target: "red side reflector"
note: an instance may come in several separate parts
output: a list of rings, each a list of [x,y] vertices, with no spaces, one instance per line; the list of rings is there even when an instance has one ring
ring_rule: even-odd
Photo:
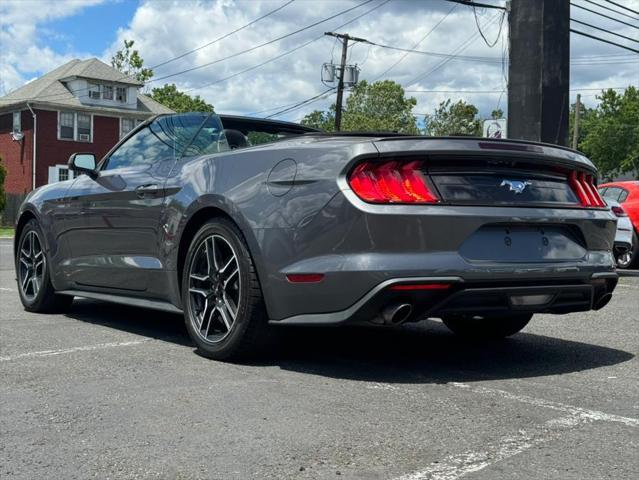
[[[400,284],[391,286],[389,289],[395,291],[408,291],[431,290],[445,290],[450,288],[451,284],[443,284],[433,283],[431,284]]]
[[[294,283],[317,283],[322,281],[324,277],[324,274],[314,273],[307,274],[287,274],[286,277],[289,282]]]
[[[347,178],[351,188],[358,197],[367,202],[373,203],[426,204],[438,203],[438,199],[428,186],[425,175],[421,172],[422,162],[418,161],[403,162],[394,160],[383,162],[364,162],[356,166]]]

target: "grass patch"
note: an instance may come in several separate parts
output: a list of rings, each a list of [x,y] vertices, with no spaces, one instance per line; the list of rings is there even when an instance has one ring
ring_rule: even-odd
[[[14,235],[14,228],[12,227],[0,227],[0,237],[13,237]]]

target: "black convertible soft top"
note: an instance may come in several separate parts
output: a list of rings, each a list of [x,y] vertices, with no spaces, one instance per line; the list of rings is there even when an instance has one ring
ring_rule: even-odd
[[[239,130],[246,135],[247,132],[256,131],[273,134],[299,135],[309,133],[317,133],[321,131],[310,127],[290,122],[275,120],[229,115],[223,114],[219,116],[225,129]]]

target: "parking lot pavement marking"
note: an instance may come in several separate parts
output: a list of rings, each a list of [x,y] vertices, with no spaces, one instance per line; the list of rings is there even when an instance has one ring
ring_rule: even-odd
[[[632,285],[619,283],[618,282],[617,287],[628,288],[639,289],[639,286],[635,285]]]
[[[11,361],[26,358],[43,357],[59,355],[85,351],[89,351],[96,350],[119,347],[131,346],[153,341],[153,339],[148,338],[144,339],[131,341],[106,343],[84,346],[75,347],[63,349],[29,352],[7,356],[0,357],[0,362]]]
[[[516,394],[502,390],[479,386],[472,386],[464,383],[450,382],[448,385],[469,390],[479,394],[497,396],[506,399],[539,407],[551,409],[569,414],[576,417],[593,420],[620,423],[632,427],[639,427],[639,419],[611,414],[599,411],[586,409],[561,403],[520,394]]]
[[[496,463],[514,456],[543,443],[556,439],[566,431],[591,422],[592,419],[570,414],[566,416],[552,419],[535,428],[528,430],[519,430],[517,435],[504,437],[497,441],[488,443],[482,451],[472,451],[451,455],[426,467],[422,470],[398,477],[396,480],[455,480],[471,473],[479,471]]]
[[[14,289],[2,287],[0,287],[0,291],[13,292],[17,291]]]

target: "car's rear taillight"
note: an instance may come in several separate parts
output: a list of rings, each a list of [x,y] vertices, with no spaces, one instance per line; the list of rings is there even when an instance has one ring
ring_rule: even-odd
[[[348,177],[348,181],[351,188],[358,197],[367,202],[376,203],[430,204],[437,203],[439,200],[428,186],[425,177],[420,168],[422,163],[418,161],[405,162],[395,161],[381,162],[365,162],[358,164]]]
[[[594,184],[594,176],[583,172],[572,171],[569,177],[569,184],[577,196],[581,205],[585,207],[605,207],[606,205]]]
[[[628,216],[624,209],[620,206],[612,206],[611,209],[614,214],[618,217],[628,217]]]

